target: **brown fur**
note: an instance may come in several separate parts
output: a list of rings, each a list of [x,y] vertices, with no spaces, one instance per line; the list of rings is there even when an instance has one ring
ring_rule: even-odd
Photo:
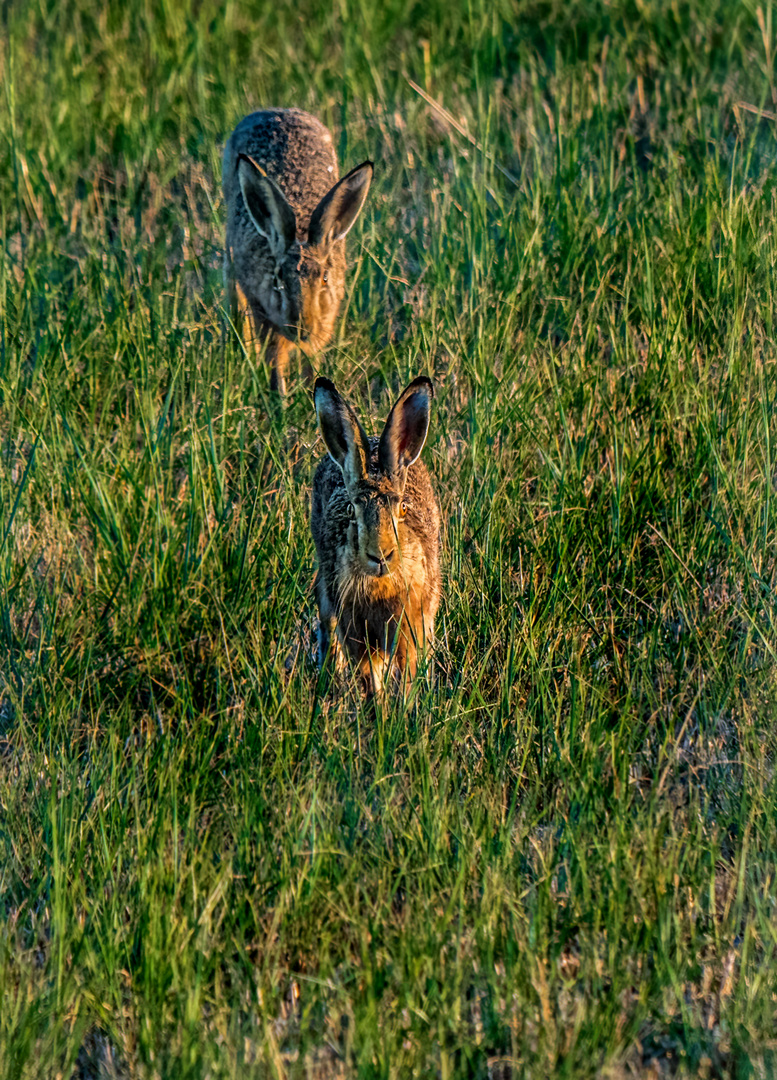
[[[342,228],[310,238],[311,222],[338,180],[338,166],[330,132],[316,118],[298,109],[268,109],[246,116],[231,135],[224,150],[222,184],[227,210],[227,226],[224,268],[230,308],[244,335],[258,350],[266,341],[273,388],[284,392],[290,351],[296,346],[308,357],[325,346],[330,339],[345,291],[345,243]],[[260,176],[270,181],[269,197],[258,202],[264,209],[276,210],[272,194],[278,195],[279,213],[270,219],[284,221],[290,231],[275,240],[260,232],[245,202],[239,170],[245,169],[244,181]],[[366,162],[344,178],[338,188],[341,201],[329,212],[334,226],[341,218],[346,233],[361,209],[372,174],[371,163]],[[250,310],[253,334],[246,317]]]
[[[311,527],[319,562],[316,590],[320,616],[320,662],[332,647],[336,663],[343,664],[336,643],[359,674],[366,692],[381,690],[388,673],[398,682],[415,677],[419,652],[432,641],[435,618],[441,596],[439,511],[426,466],[418,459],[406,468],[388,474],[381,459],[378,438],[365,439],[363,476],[350,475],[328,455],[318,464],[313,483]],[[388,562],[381,561],[381,573],[375,574],[376,556],[388,556]]]

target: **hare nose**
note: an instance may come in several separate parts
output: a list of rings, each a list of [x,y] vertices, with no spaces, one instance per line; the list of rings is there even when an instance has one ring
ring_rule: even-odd
[[[368,552],[367,557],[375,573],[379,575],[388,573],[388,564],[393,560],[395,553],[395,549],[390,552],[377,555]]]
[[[392,549],[389,553],[380,549],[380,554],[374,554],[370,552],[367,553],[369,558],[374,561],[379,563],[382,562],[388,563],[393,559],[396,549]]]

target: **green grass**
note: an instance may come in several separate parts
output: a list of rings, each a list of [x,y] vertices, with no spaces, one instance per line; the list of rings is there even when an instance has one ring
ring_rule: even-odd
[[[502,0],[266,5],[39,0],[4,5],[0,19],[0,1079],[94,1077],[770,1077],[777,1069],[777,719],[775,267],[777,263],[777,125],[737,104],[777,111],[777,9],[718,0]],[[434,677],[421,679],[408,707],[390,701],[377,717],[321,693],[312,657],[314,554],[308,523],[309,482],[321,451],[309,390],[295,377],[283,419],[272,406],[267,368],[222,335],[220,147],[240,116],[264,103],[307,106],[333,127],[343,167],[374,157],[377,177],[363,218],[349,238],[348,310],[320,366],[376,425],[411,376],[430,374],[438,389],[426,455],[442,503],[445,586]],[[408,84],[407,75],[468,130],[480,152]]]

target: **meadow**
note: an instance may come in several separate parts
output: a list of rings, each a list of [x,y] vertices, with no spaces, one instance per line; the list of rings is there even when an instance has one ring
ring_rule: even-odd
[[[777,1074],[777,627],[777,350],[773,341],[777,252],[777,4],[752,0],[300,0],[295,5],[206,0],[7,0],[0,16],[0,1080],[144,1078],[545,1078],[768,1077]],[[322,452],[309,387],[293,372],[284,410],[270,395],[268,369],[225,328],[220,148],[243,114],[267,104],[306,107],[332,127],[343,171],[370,156],[377,166],[370,198],[348,241],[348,293],[334,342],[316,363],[379,429],[397,392],[418,373],[435,379],[436,397],[425,455],[442,504],[444,589],[435,655],[407,703],[389,699],[371,716],[354,693],[327,693],[314,664],[314,551],[308,524],[311,475]]]

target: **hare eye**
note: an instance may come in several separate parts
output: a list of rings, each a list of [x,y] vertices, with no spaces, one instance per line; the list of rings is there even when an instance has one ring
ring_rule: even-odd
[[[328,271],[329,270],[325,270],[322,276],[322,280],[324,284],[328,283],[329,278]]]
[[[355,517],[355,509],[353,503],[349,502],[347,505],[347,516],[352,519]]]
[[[400,505],[399,512],[399,516],[403,517],[407,514],[408,505],[406,501],[402,501]]]
[[[280,278],[276,278],[274,282],[274,287],[276,291],[280,292],[284,291],[284,286],[283,282]]]

